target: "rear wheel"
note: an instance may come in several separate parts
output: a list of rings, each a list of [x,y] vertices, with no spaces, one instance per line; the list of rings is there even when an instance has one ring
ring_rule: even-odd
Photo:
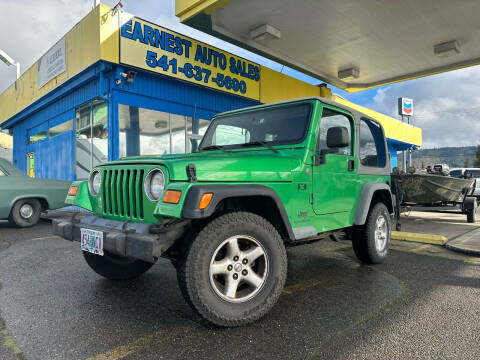
[[[179,265],[177,273],[180,287],[187,302],[197,312],[207,320],[219,326],[240,326],[253,322],[266,314],[278,300],[286,280],[287,268],[286,251],[279,233],[267,220],[255,214],[244,212],[235,212],[220,216],[209,223],[192,241]]]
[[[154,264],[140,260],[132,259],[112,254],[105,252],[103,256],[83,251],[84,258],[89,266],[98,274],[106,278],[113,280],[124,280],[136,278],[138,277],[151,268]]]
[[[464,200],[464,204],[465,212],[467,216],[467,222],[470,223],[474,223],[476,222],[476,218],[478,207],[476,198],[472,197],[468,197]]]
[[[16,202],[12,208],[8,219],[11,224],[22,228],[27,227],[33,226],[38,223],[41,213],[41,205],[38,199],[21,199]]]
[[[376,203],[370,210],[365,224],[358,229],[352,242],[354,251],[358,259],[364,263],[375,264],[383,262],[387,255],[391,237],[391,222],[390,215],[386,206],[382,203]]]
[[[470,223],[475,223],[476,221],[476,212],[477,210],[475,205],[475,208],[468,209],[466,210],[467,214],[467,222]]]

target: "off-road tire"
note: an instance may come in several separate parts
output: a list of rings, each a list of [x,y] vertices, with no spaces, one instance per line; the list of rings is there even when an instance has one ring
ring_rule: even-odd
[[[287,262],[286,251],[282,240],[278,232],[271,223],[261,216],[247,212],[231,212],[215,218],[202,229],[187,246],[183,255],[178,264],[177,275],[179,285],[187,303],[201,316],[208,321],[218,326],[233,327],[246,325],[255,321],[264,316],[275,304],[280,296],[284,286],[287,274]],[[233,303],[222,299],[215,291],[210,281],[210,262],[217,248],[228,238],[239,235],[248,236],[256,239],[263,247],[268,258],[268,271],[262,287],[253,297],[243,302]]]
[[[16,202],[12,208],[8,219],[11,224],[18,227],[23,228],[34,226],[39,221],[42,209],[39,200],[35,199],[21,199]],[[27,218],[21,215],[21,210],[22,206],[27,206],[28,204],[32,210],[32,215]]]
[[[111,280],[124,280],[133,279],[138,277],[150,269],[155,264],[139,260],[127,258],[105,252],[103,256],[98,255],[88,252],[82,251],[87,264],[98,274]]]
[[[363,226],[358,227],[352,240],[353,248],[355,254],[360,261],[367,264],[375,264],[382,263],[387,256],[391,238],[391,219],[387,207],[382,203],[377,203],[372,206],[367,217],[366,222]],[[381,216],[383,216],[386,222],[387,230],[387,237],[385,247],[381,250],[377,249],[375,237],[377,219]]]

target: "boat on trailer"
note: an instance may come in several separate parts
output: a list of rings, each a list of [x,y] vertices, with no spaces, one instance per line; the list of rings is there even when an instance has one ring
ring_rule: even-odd
[[[445,203],[462,203],[465,197],[471,193],[474,187],[475,179],[454,178],[454,177],[430,174],[392,174],[392,181],[397,185],[400,191],[399,197],[400,203],[422,205],[426,204]]]

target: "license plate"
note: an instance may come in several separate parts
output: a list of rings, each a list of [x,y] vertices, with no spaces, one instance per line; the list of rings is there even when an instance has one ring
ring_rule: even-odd
[[[89,252],[95,254],[103,256],[104,255],[103,246],[103,232],[94,230],[81,228],[81,250]]]

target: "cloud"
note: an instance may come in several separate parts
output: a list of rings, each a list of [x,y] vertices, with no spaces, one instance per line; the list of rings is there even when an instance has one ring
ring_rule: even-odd
[[[2,20],[0,24],[0,33],[10,35],[0,37],[0,48],[21,64],[21,74],[36,61],[93,8],[93,0],[44,0],[36,2],[27,0],[0,0],[0,7],[2,11]],[[174,12],[174,0],[145,0],[141,1],[123,0],[123,10],[144,19],[207,43],[277,70],[283,67],[279,64],[187,26],[180,23]],[[14,66],[8,67],[0,62],[0,94],[15,81],[16,71]],[[118,1],[107,0],[101,1],[112,8]]]
[[[85,15],[91,10],[94,1],[88,0],[65,0],[61,1],[55,0],[30,1],[26,0],[18,0],[12,1],[0,0],[0,7],[2,11],[2,20],[0,24],[0,32],[2,36],[0,40],[0,48],[21,64],[22,73],[36,61]],[[16,73],[15,67],[0,63],[0,93],[15,81]]]
[[[397,118],[397,98],[402,96],[414,99],[414,115],[412,120],[413,124],[422,128],[423,132],[423,146],[427,148],[449,146],[461,146],[476,145],[480,143],[480,124],[477,120],[480,109],[480,94],[478,90],[480,83],[480,67],[477,66],[388,86],[378,89],[371,102],[364,105],[375,110]]]

